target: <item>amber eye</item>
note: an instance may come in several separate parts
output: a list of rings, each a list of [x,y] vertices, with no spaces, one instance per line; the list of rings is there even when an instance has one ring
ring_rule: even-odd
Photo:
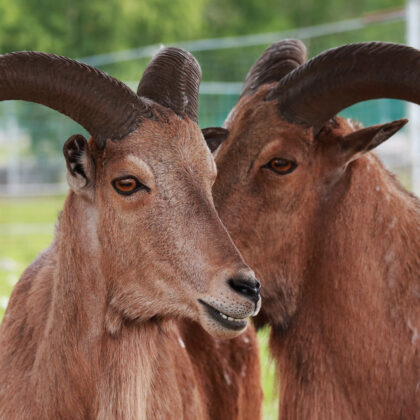
[[[292,172],[297,166],[298,165],[294,162],[286,159],[279,158],[275,158],[271,160],[267,163],[267,164],[263,166],[263,168],[267,168],[279,174],[284,175]]]
[[[125,195],[129,195],[141,189],[145,189],[148,193],[151,190],[146,186],[138,181],[135,177],[127,176],[128,177],[123,177],[112,180],[112,185],[116,191],[120,194]]]

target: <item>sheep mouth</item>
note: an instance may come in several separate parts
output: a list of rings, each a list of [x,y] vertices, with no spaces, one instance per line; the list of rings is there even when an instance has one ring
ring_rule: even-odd
[[[216,321],[224,327],[228,329],[235,330],[241,330],[247,326],[247,318],[238,318],[232,317],[222,312],[200,299],[197,300],[204,306],[206,312],[212,319]]]

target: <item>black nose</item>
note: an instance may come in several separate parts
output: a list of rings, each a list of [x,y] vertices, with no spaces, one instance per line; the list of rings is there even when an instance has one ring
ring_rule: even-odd
[[[228,280],[230,287],[237,292],[247,297],[253,301],[257,302],[259,298],[259,292],[261,287],[260,283],[257,279],[253,278],[244,278],[238,277],[240,278],[233,278]]]

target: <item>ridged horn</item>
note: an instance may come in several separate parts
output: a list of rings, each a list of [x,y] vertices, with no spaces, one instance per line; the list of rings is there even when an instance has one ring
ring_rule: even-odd
[[[349,106],[362,101],[379,98],[391,98],[409,101],[420,104],[420,51],[404,45],[379,42],[351,44],[329,50],[320,54],[287,75],[273,88],[267,96],[267,100],[277,99],[280,114],[291,122],[313,127],[316,135],[327,121],[339,112]]]
[[[101,71],[95,68],[65,57],[38,52],[16,52],[0,56],[0,100],[24,100],[38,103],[47,106],[68,116],[81,125],[89,132],[100,147],[104,146],[106,139],[113,139],[118,140],[123,138],[137,127],[147,110],[146,106],[137,95],[124,84]]]
[[[305,45],[301,41],[292,39],[284,39],[268,47],[251,68],[246,77],[242,91],[241,96],[252,94],[256,92],[261,85],[279,81],[287,74],[307,61],[307,53]]]
[[[197,61],[189,52],[174,47],[170,47],[162,50],[156,54],[146,69],[141,79],[137,92],[138,96],[148,98],[159,104],[172,110],[181,117],[187,116],[196,123],[198,120],[198,95],[201,78],[201,69]]]

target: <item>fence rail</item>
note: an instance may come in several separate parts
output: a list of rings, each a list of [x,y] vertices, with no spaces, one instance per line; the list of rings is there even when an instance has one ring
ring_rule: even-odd
[[[345,43],[378,39],[389,41],[404,42],[406,35],[406,21],[404,8],[364,16],[354,19],[280,32],[184,42],[175,45],[191,51],[198,57],[203,69],[203,82],[200,89],[199,108],[199,119],[201,127],[221,125],[230,110],[237,102],[245,75],[254,61],[268,45],[280,39],[295,37],[305,41],[310,56],[328,48]],[[7,101],[0,103],[0,196],[26,196],[62,194],[67,190],[64,171],[65,167],[61,150],[63,142],[74,133],[87,134],[84,129],[66,117],[45,107],[32,103]],[[128,85],[135,91],[140,70],[161,46],[152,45],[131,50],[80,58],[79,60],[95,66],[100,66],[110,73],[120,73],[121,69],[132,68],[132,72],[128,74]],[[379,123],[405,117],[408,112],[406,103],[390,100],[380,100],[361,103],[345,110],[341,115],[358,120],[367,125]],[[393,139],[392,146],[385,145],[379,151],[388,166],[399,173],[407,187],[411,185],[410,177],[406,174],[417,164],[411,157],[408,130],[397,141]],[[414,137],[419,130],[411,130],[410,135]],[[417,4],[420,0],[410,0]],[[132,67],[126,65],[130,60]]]

